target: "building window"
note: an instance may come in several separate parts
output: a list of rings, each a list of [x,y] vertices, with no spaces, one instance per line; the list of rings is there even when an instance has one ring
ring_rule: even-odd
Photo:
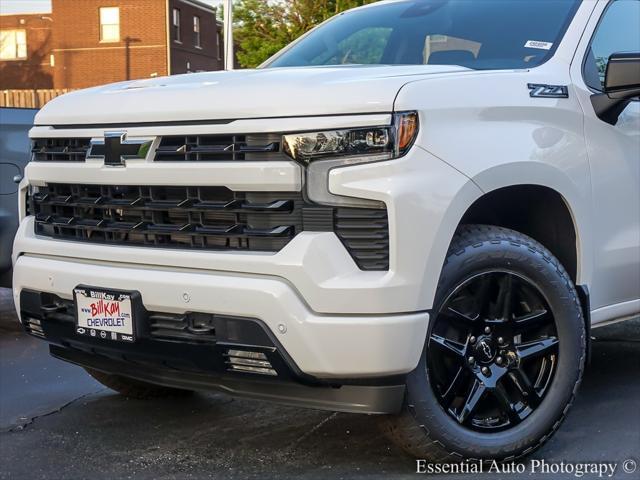
[[[120,42],[120,24],[119,7],[102,7],[100,10],[100,42]]]
[[[0,32],[0,60],[23,60],[27,58],[26,30],[4,30]]]
[[[181,13],[178,8],[174,8],[173,11],[172,21],[173,33],[174,41],[181,43]]]
[[[198,48],[201,48],[201,40],[200,21],[200,17],[194,15],[193,19],[194,41],[194,46]]]

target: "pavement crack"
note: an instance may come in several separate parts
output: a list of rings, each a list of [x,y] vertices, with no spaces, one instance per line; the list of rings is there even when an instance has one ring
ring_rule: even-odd
[[[314,426],[288,445],[285,450],[289,450],[289,454],[293,453],[299,444],[301,443],[314,433],[321,428],[327,423],[335,418],[340,412],[334,412],[329,415],[323,419]]]
[[[18,425],[15,425],[7,429],[3,429],[1,433],[13,432],[17,432],[22,431],[32,424],[37,420],[54,414],[59,413],[64,409],[81,400],[87,397],[96,394],[108,389],[103,388],[90,392],[89,392],[74,398],[62,405],[52,410],[45,412],[41,414],[26,418],[23,417],[19,420],[25,420]]]

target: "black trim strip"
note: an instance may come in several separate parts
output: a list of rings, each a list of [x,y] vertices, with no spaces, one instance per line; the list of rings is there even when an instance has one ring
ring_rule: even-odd
[[[382,414],[397,414],[401,409],[405,388],[405,384],[372,386],[350,385],[342,385],[338,388],[322,386],[311,386],[290,382],[255,380],[189,372],[175,371],[148,366],[141,368],[133,364],[88,354],[81,351],[50,345],[50,354],[54,357],[84,367],[92,368],[110,374],[116,374],[141,381],[176,388],[200,391],[221,391],[234,396],[274,402],[280,404],[315,409],[353,413]]]
[[[586,362],[588,366],[591,363],[592,353],[591,322],[591,312],[590,293],[587,285],[576,285],[576,288],[580,302],[582,307],[585,326],[586,338]]]

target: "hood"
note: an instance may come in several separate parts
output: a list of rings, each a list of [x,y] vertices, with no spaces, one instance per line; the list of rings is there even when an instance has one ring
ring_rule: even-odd
[[[421,66],[357,66],[282,68],[199,73],[124,82],[73,92],[57,98],[47,104],[36,116],[36,125],[68,125],[181,121],[224,120],[273,117],[310,116],[392,112],[396,94],[404,84],[424,76],[467,71],[465,67],[425,65]]]

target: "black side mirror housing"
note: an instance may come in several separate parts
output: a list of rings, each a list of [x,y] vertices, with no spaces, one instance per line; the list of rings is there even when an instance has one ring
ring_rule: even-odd
[[[598,117],[604,121],[612,125],[616,124],[620,115],[633,98],[640,96],[640,52],[635,52],[631,53],[615,53],[611,55],[608,61],[606,70],[604,90],[602,93],[594,94],[591,98],[593,106]]]

